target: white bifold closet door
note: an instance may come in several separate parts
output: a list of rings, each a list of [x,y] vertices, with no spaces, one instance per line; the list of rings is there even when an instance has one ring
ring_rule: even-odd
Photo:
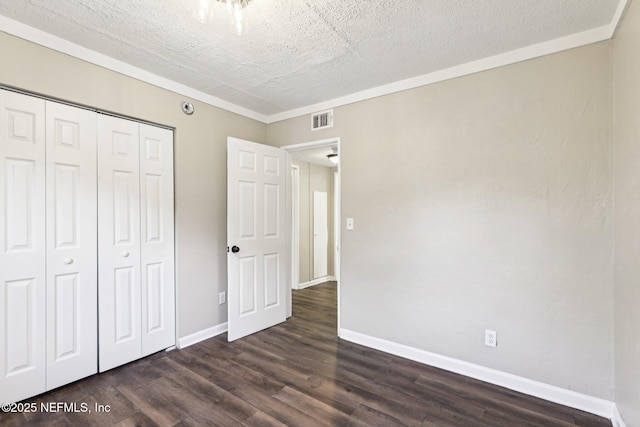
[[[175,344],[173,235],[173,135],[171,131],[113,117],[101,115],[98,119],[99,146],[98,155],[98,220],[98,249],[100,262],[99,281],[99,368],[101,372],[169,347]]]
[[[95,113],[24,95],[0,90],[0,150],[2,165],[0,176],[0,286],[0,340],[2,347],[0,354],[0,402],[13,402],[38,394],[97,372],[97,269],[96,192],[96,124]]]
[[[175,345],[175,334],[174,231],[173,148],[173,132],[166,129],[140,124],[140,176],[141,242],[141,288],[142,304],[141,313],[142,323],[142,357]]]
[[[173,135],[172,131],[0,89],[0,402],[16,402],[93,374],[145,356],[175,345],[173,166]]]
[[[97,369],[97,172],[96,149],[97,145],[96,112],[46,101],[46,222],[47,332],[47,358],[46,385],[49,390],[96,373]]]
[[[14,402],[45,391],[45,368],[46,360],[45,337],[46,314],[45,289],[45,126],[45,104],[43,100],[0,90],[0,153],[2,164],[0,176],[0,242],[2,246],[0,253],[0,331],[0,402]]]

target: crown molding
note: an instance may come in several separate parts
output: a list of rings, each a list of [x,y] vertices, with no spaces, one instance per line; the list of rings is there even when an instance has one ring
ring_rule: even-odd
[[[627,10],[631,3],[631,0],[620,0],[616,9],[614,16],[610,25],[610,38],[614,38],[617,31],[620,25]]]
[[[268,124],[320,111],[334,108],[386,95],[448,80],[489,70],[516,63],[603,41],[611,39],[612,25],[607,25],[580,33],[526,47],[426,74],[355,93],[342,97],[268,116],[266,120]]]
[[[590,30],[530,46],[437,71],[358,92],[330,100],[270,115],[266,115],[229,102],[94,51],[45,32],[0,15],[0,30],[12,35],[116,72],[120,73],[222,109],[268,124],[375,98],[496,68],[611,39],[619,26],[631,0],[620,0],[610,24]]]
[[[266,115],[254,111],[249,109],[229,102],[139,68],[45,32],[6,17],[0,15],[0,31],[68,55],[84,61],[136,79],[208,104],[261,122],[266,124]]]

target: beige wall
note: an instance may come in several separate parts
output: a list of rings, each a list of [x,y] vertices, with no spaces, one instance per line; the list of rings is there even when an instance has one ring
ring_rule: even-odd
[[[287,144],[333,137],[341,137],[342,216],[355,218],[355,231],[341,231],[342,328],[441,354],[602,398],[613,398],[613,312],[611,148],[611,43],[606,42],[335,109],[335,127],[310,134],[307,116],[268,125],[268,142]],[[484,328],[497,330],[499,346],[495,349],[483,346]]]
[[[0,83],[73,102],[141,119],[175,127],[175,176],[177,311],[178,333],[181,337],[224,323],[227,317],[226,305],[218,305],[218,292],[226,289],[226,137],[232,136],[261,142],[265,140],[266,125],[195,101],[196,112],[190,117],[181,113],[180,104],[185,97],[87,63],[0,32],[0,54],[4,59],[0,68]]]
[[[640,4],[632,2],[614,42],[614,120],[615,138],[614,142],[615,182],[615,351],[616,356],[615,395],[620,412],[628,426],[640,426]]]
[[[299,217],[299,283],[303,284],[313,280],[313,191],[322,191],[327,193],[328,201],[329,238],[328,249],[328,275],[334,276],[334,260],[333,203],[333,172],[336,168],[329,168],[293,159],[293,164],[299,166],[299,190],[300,194]]]

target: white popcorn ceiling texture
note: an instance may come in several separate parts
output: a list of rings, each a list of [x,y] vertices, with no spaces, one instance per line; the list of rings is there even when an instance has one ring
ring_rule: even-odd
[[[248,6],[249,34],[238,36],[228,27],[225,4],[210,0],[215,16],[211,23],[201,24],[194,18],[200,0],[1,0],[0,14],[38,29],[158,75],[262,114],[269,115],[333,99],[368,89],[610,24],[619,0],[256,0]]]

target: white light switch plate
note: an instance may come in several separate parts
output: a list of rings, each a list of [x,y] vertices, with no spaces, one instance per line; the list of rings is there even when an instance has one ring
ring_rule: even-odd
[[[354,230],[354,219],[352,218],[346,218],[346,229],[349,230]]]

